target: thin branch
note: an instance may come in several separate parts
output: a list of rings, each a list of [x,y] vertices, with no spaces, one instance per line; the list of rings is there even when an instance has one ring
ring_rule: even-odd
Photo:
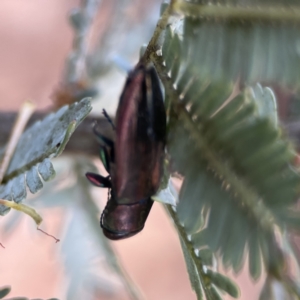
[[[171,0],[170,4],[169,4],[160,18],[156,26],[155,30],[151,39],[149,43],[141,60],[144,64],[146,64],[151,61],[150,60],[150,56],[158,50],[160,46],[158,44],[159,39],[162,33],[165,29],[168,24],[169,18],[171,16],[173,9],[173,7],[176,1],[175,0]]]
[[[37,225],[40,225],[43,220],[41,216],[31,207],[21,203],[15,203],[17,202],[1,199],[0,200],[0,204],[5,206],[22,212],[28,215],[34,220]],[[56,243],[60,241],[59,239],[37,227],[37,230],[40,231],[46,235],[53,238],[56,242]],[[4,249],[5,247],[1,244],[0,242],[0,247],[1,245]]]
[[[112,120],[107,113],[105,109],[103,109],[103,114],[107,120],[111,125],[114,131],[115,129],[116,131],[116,126],[114,124]]]
[[[201,258],[196,255],[194,246],[192,244],[189,240],[187,236],[186,230],[181,225],[176,213],[172,207],[171,205],[164,205],[173,220],[178,233],[186,247],[189,253],[191,258],[193,261],[198,273],[205,296],[207,300],[213,300],[214,298],[212,294],[211,293],[209,284],[207,284],[207,276],[205,273],[205,268],[201,261]]]
[[[75,33],[73,45],[73,50],[70,55],[66,68],[67,69],[65,77],[66,82],[76,82],[81,79],[83,74],[84,74],[85,68],[86,57],[88,48],[89,34],[93,21],[98,9],[98,7],[101,1],[99,0],[83,0],[81,7],[73,11],[70,16]]]
[[[43,219],[42,218],[34,209],[26,205],[21,203],[17,203],[13,201],[8,200],[0,199],[0,204],[5,206],[22,212],[28,215],[34,220],[37,225],[40,225]]]
[[[8,167],[12,156],[18,143],[20,137],[27,123],[35,108],[33,104],[29,102],[25,102],[21,108],[18,115],[17,119],[11,133],[2,161],[0,167],[0,185],[2,181],[6,171]]]
[[[256,21],[279,22],[289,22],[296,23],[300,22],[300,9],[297,7],[288,8],[285,6],[277,6],[273,7],[264,5],[259,7],[258,6],[252,7],[251,6],[243,7],[219,5],[211,5],[213,4],[206,5],[194,3],[183,1],[177,1],[174,5],[174,10],[187,16],[202,18],[209,18],[221,20],[238,21],[242,20],[245,21],[258,22]]]
[[[40,231],[46,235],[53,238],[57,244],[59,241],[61,240],[59,239],[58,239],[54,236],[50,234],[49,234],[41,229],[37,227],[37,230]]]

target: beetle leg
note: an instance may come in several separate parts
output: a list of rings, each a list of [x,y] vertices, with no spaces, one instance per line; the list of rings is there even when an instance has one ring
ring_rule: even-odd
[[[111,183],[110,176],[105,177],[98,174],[93,173],[89,172],[88,172],[85,174],[88,180],[94,185],[98,187],[107,188],[111,188]]]
[[[104,136],[99,132],[97,130],[95,125],[93,128],[94,135],[95,134],[99,141],[103,149],[104,148],[107,150],[103,150],[107,152],[106,156],[107,160],[108,161],[114,162],[114,152],[115,154],[114,147],[114,142],[108,138]],[[102,160],[103,155],[102,157],[101,148],[100,151],[100,156]],[[107,169],[105,165],[106,171]],[[102,162],[104,163],[103,159]]]
[[[116,128],[112,120],[107,113],[105,109],[104,108],[102,114],[103,112],[103,114],[107,120],[111,125],[114,131],[115,129],[116,131]]]
[[[100,156],[100,158],[107,172],[110,173],[110,164],[111,158],[109,156],[107,149],[104,147],[100,147],[100,152],[99,150],[100,154],[99,152]]]
[[[96,136],[101,144],[101,145],[111,147],[109,148],[113,148],[114,146],[114,142],[108,138],[104,136],[98,131],[97,132],[96,126],[96,124],[93,128],[93,131]]]

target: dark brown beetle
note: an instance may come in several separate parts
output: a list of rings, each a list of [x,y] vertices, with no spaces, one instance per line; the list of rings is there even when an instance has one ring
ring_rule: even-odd
[[[163,172],[163,163],[166,134],[166,116],[162,93],[156,71],[152,66],[146,67],[142,64],[138,64],[134,70],[129,74],[119,102],[116,117],[116,139],[115,143],[96,132],[102,144],[100,153],[101,159],[110,176],[106,177],[92,173],[85,174],[91,183],[97,186],[110,188],[110,196],[101,218],[101,226],[106,237],[115,240],[131,237],[142,230],[152,206],[153,202],[151,198],[158,190]]]

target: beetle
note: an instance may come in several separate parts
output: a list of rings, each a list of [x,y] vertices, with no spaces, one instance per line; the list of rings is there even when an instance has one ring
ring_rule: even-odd
[[[85,173],[88,180],[96,186],[109,188],[109,195],[107,204],[101,216],[100,224],[106,237],[113,240],[117,240],[131,237],[142,230],[153,204],[151,197],[156,193],[160,185],[163,172],[164,151],[166,140],[166,115],[162,93],[158,77],[153,66],[146,66],[140,62],[129,74],[120,98],[116,115],[115,143],[94,130],[100,141],[100,157],[109,175],[105,177],[94,173]],[[106,113],[107,120],[114,126]]]

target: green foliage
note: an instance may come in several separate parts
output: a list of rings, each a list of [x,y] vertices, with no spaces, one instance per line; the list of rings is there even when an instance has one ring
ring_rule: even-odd
[[[212,4],[216,5],[217,4],[223,6],[228,5],[226,6],[234,5],[232,6],[244,5],[249,7],[250,6],[258,7],[268,5],[299,5],[299,2],[296,0],[193,0],[190,2],[193,2],[199,4],[207,5],[208,4]]]
[[[11,287],[9,286],[3,286],[5,287],[1,287],[0,290],[0,299],[2,299],[10,293],[11,289]]]
[[[5,299],[8,300],[31,300],[29,298],[23,297],[12,297],[14,298]],[[34,300],[33,298],[32,300]]]
[[[245,93],[240,93],[228,101],[232,89],[231,85],[208,81],[202,82],[199,78],[195,65],[185,64],[179,78],[171,78],[177,86],[173,93],[179,100],[172,102],[173,117],[170,121],[173,127],[169,137],[169,151],[177,169],[185,178],[180,194],[181,201],[178,206],[178,217],[186,229],[188,234],[192,234],[192,241],[197,248],[207,245],[214,251],[220,250],[225,265],[231,265],[237,273],[241,269],[245,248],[251,236],[252,244],[250,256],[256,266],[260,258],[257,254],[258,250],[254,245],[259,246],[260,241],[271,241],[265,245],[267,252],[272,252],[275,226],[288,227],[299,229],[298,225],[294,222],[295,216],[289,209],[289,205],[295,204],[299,190],[299,175],[290,165],[295,155],[291,146],[274,123],[273,119],[260,113],[255,103],[263,101],[263,93],[253,93],[251,100]],[[167,72],[171,71],[173,59],[164,59]],[[251,271],[256,279],[260,271],[258,267]],[[171,53],[174,59],[178,54]],[[173,40],[179,41],[175,34]],[[205,228],[201,227],[205,223]]]
[[[31,193],[35,193],[42,189],[43,185],[41,178],[45,181],[52,179],[56,175],[49,158],[58,156],[63,150],[70,137],[76,128],[91,110],[90,99],[86,99],[74,104],[69,107],[65,106],[55,113],[49,114],[44,120],[37,122],[30,127],[21,137],[8,169],[3,180],[4,184],[0,185],[0,199],[12,200],[18,203],[27,197],[26,183]],[[0,215],[6,214],[10,209],[1,205],[0,208]],[[4,149],[1,149],[0,157],[3,155]]]
[[[180,238],[181,245],[186,264],[187,269],[189,276],[190,281],[192,288],[195,292],[199,300],[203,299],[202,291],[202,287],[200,275],[197,270],[197,267],[192,258],[188,250],[187,246],[184,241]]]
[[[207,273],[207,277],[210,278],[211,282],[217,287],[221,290],[226,292],[231,296],[235,298],[237,298],[239,295],[239,291],[235,285],[230,279],[219,273],[214,272],[210,270],[208,270]]]
[[[201,258],[200,252],[208,249],[221,258],[224,267],[232,267],[236,273],[240,271],[248,254],[250,275],[255,280],[260,277],[264,265],[266,271],[285,283],[285,287],[298,294],[297,290],[283,275],[286,262],[285,250],[278,243],[278,231],[280,236],[287,230],[299,231],[300,213],[295,209],[300,189],[300,173],[293,165],[296,153],[292,145],[278,126],[275,96],[270,88],[263,88],[259,83],[252,87],[251,83],[275,81],[279,83],[298,87],[299,78],[296,40],[298,35],[293,23],[277,21],[270,24],[266,22],[254,22],[258,16],[253,15],[253,20],[231,19],[232,10],[226,17],[218,15],[222,3],[218,3],[220,7],[210,6],[210,13],[216,13],[215,18],[203,18],[207,3],[194,1],[194,11],[181,20],[166,27],[160,53],[152,54],[151,59],[157,70],[165,89],[169,116],[169,127],[168,150],[172,163],[173,171],[179,172],[184,178],[176,211],[171,213],[177,226],[192,286],[200,300],[204,291],[207,299],[222,299],[216,287],[237,298],[238,291],[229,279],[209,268],[204,272],[206,266]],[[185,13],[190,8],[191,2],[187,3],[187,10],[183,7],[186,3],[173,1],[173,8]],[[226,1],[226,9],[230,10],[232,4],[238,7],[239,1]],[[258,13],[252,1],[251,13]],[[260,1],[266,6],[272,3]],[[192,253],[200,249],[197,256]]]
[[[189,2],[181,1],[178,5],[180,11],[188,15],[184,20],[184,31],[183,35],[186,59],[201,68],[200,77],[206,79],[221,80],[225,78],[232,80],[238,79],[244,83],[252,84],[258,82],[280,82],[290,86],[299,86],[299,68],[300,60],[297,45],[299,41],[298,33],[299,21],[299,1],[265,1],[261,0],[249,1],[233,0],[235,1],[197,1]],[[288,5],[295,5],[291,9]]]
[[[196,294],[198,299],[204,299],[203,295],[205,295],[205,299],[222,299],[218,291],[225,292],[235,298],[239,297],[239,288],[227,277],[215,271],[216,259],[214,258],[211,250],[206,248],[199,250],[195,249],[191,241],[191,237],[186,234],[185,228],[181,225],[175,208],[168,206],[167,208],[170,215],[173,219],[176,225],[178,231],[183,252],[188,272],[191,285]]]

